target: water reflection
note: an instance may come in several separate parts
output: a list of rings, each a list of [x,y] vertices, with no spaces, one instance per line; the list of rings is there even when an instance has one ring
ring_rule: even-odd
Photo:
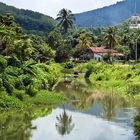
[[[52,110],[52,107],[42,107],[31,109],[25,111],[11,112],[7,112],[1,113],[0,118],[0,140],[47,140],[45,139],[54,140],[113,140],[134,140],[136,135],[136,140],[140,140],[140,110],[136,116],[137,108],[132,107],[130,102],[125,101],[124,98],[117,97],[114,93],[110,94],[105,94],[104,92],[100,92],[96,91],[93,85],[87,81],[79,81],[76,79],[69,84],[67,83],[60,83],[56,88],[57,92],[58,91],[64,92],[68,100],[64,105]]]
[[[93,107],[94,103],[94,101],[100,102],[102,105],[103,110],[102,112],[102,116],[108,120],[112,121],[115,115],[116,115],[115,110],[118,108],[122,108],[128,107],[128,102],[124,100],[124,98],[117,97],[115,93],[109,94],[110,95],[101,92],[97,92],[95,88],[90,82],[86,80],[87,81],[78,81],[77,79],[73,81],[72,80],[71,84],[63,83],[59,83],[55,90],[59,91],[64,92],[64,93],[67,97],[69,104],[73,105],[72,106],[80,111],[84,111],[88,109],[89,108]],[[90,85],[87,84],[89,83]]]
[[[134,133],[136,137],[136,140],[140,140],[140,110],[139,113],[135,116],[134,121]]]
[[[56,128],[59,134],[63,136],[63,135],[70,134],[70,133],[73,129],[74,128],[74,124],[72,122],[72,116],[69,116],[66,112],[64,104],[63,106],[63,110],[62,114],[61,114],[58,116],[56,116],[58,122],[56,124]]]
[[[29,112],[24,113],[20,112],[17,113],[19,114],[12,114],[14,113],[6,114],[8,113],[1,114],[0,119],[0,140],[29,140],[31,136],[31,132],[33,128],[34,129],[37,127],[33,127],[31,122],[32,118],[32,117]]]
[[[72,116],[73,121],[75,124],[75,125],[72,131],[67,135],[60,135],[56,130],[56,124],[55,126],[56,117],[59,113],[63,112],[64,114],[64,110],[62,108],[58,108],[54,110],[53,109],[52,114],[51,114],[45,117],[37,119],[38,120],[33,121],[33,124],[37,126],[38,129],[34,131],[33,131],[31,140],[47,140],[45,139],[54,140],[134,140],[135,138],[133,134],[133,131],[131,127],[124,127],[118,124],[113,122],[109,122],[101,118],[98,118],[95,116],[79,112],[73,111],[72,111],[67,108],[66,109],[67,114],[71,114]],[[67,115],[69,116],[68,118],[71,116]]]
[[[30,137],[32,137],[32,131],[37,129],[37,126],[32,124],[32,120],[33,120],[37,118],[42,116],[47,115],[50,110],[50,109],[42,107],[38,108],[40,109],[34,109],[36,108],[29,109],[25,111],[15,111],[5,112],[1,112],[0,117],[0,140],[30,140]]]
[[[108,121],[112,120],[115,115],[116,103],[117,100],[116,100],[112,94],[109,96],[105,96],[103,100],[103,108],[104,112],[103,110],[104,114],[104,117],[108,120],[110,120]]]

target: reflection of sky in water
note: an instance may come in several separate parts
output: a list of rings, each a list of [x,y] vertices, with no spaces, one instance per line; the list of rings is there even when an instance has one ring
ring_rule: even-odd
[[[38,120],[33,121],[33,126],[37,126],[37,130],[35,130],[32,132],[32,136],[31,140],[133,140],[135,139],[133,135],[133,130],[130,129],[130,127],[122,127],[117,124],[112,122],[108,122],[103,119],[99,118],[97,118],[94,116],[87,114],[79,113],[70,111],[66,111],[68,115],[70,115],[72,116],[72,120],[75,125],[75,126],[71,133],[68,135],[63,136],[59,135],[56,129],[55,125],[57,121],[56,116],[63,112],[63,110],[61,109],[55,109],[57,110],[53,110],[52,114],[49,115],[45,117],[37,119]]]

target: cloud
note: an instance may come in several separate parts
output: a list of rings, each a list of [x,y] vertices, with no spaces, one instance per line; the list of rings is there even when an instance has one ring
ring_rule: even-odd
[[[69,9],[74,13],[78,13],[91,10],[105,6],[113,4],[117,2],[118,1],[123,1],[121,0],[0,0],[0,1],[5,3],[11,5],[15,6],[19,8],[29,9],[35,11],[36,11],[49,15],[53,17],[56,17],[57,13],[63,8],[65,8]]]

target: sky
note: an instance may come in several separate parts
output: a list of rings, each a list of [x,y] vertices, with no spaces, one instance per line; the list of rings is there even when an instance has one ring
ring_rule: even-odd
[[[66,8],[70,10],[74,13],[78,13],[95,9],[106,6],[116,3],[118,1],[123,1],[121,0],[0,0],[0,2],[6,3],[6,4],[14,6],[18,8],[28,9],[31,10],[39,12],[53,17],[56,18],[56,17],[58,13],[62,8]]]

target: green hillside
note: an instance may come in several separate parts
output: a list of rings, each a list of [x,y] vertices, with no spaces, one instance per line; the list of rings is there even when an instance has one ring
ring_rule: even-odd
[[[119,23],[120,23],[131,17],[135,12],[135,1],[137,6],[136,12],[139,13],[140,13],[140,0],[124,0],[120,2],[118,2],[115,4],[101,8],[94,10],[77,14],[75,14],[76,19],[75,22],[76,25],[82,27],[100,27],[116,25]]]
[[[52,30],[54,27],[56,23],[56,22],[53,18],[42,14],[37,12],[35,12],[28,10],[18,9],[12,6],[9,6],[5,4],[0,2],[0,15],[3,15],[7,13],[11,13],[14,16],[17,23],[20,24],[21,28],[22,26],[23,28],[26,32],[42,35],[47,35],[48,33],[48,32],[52,31]]]

